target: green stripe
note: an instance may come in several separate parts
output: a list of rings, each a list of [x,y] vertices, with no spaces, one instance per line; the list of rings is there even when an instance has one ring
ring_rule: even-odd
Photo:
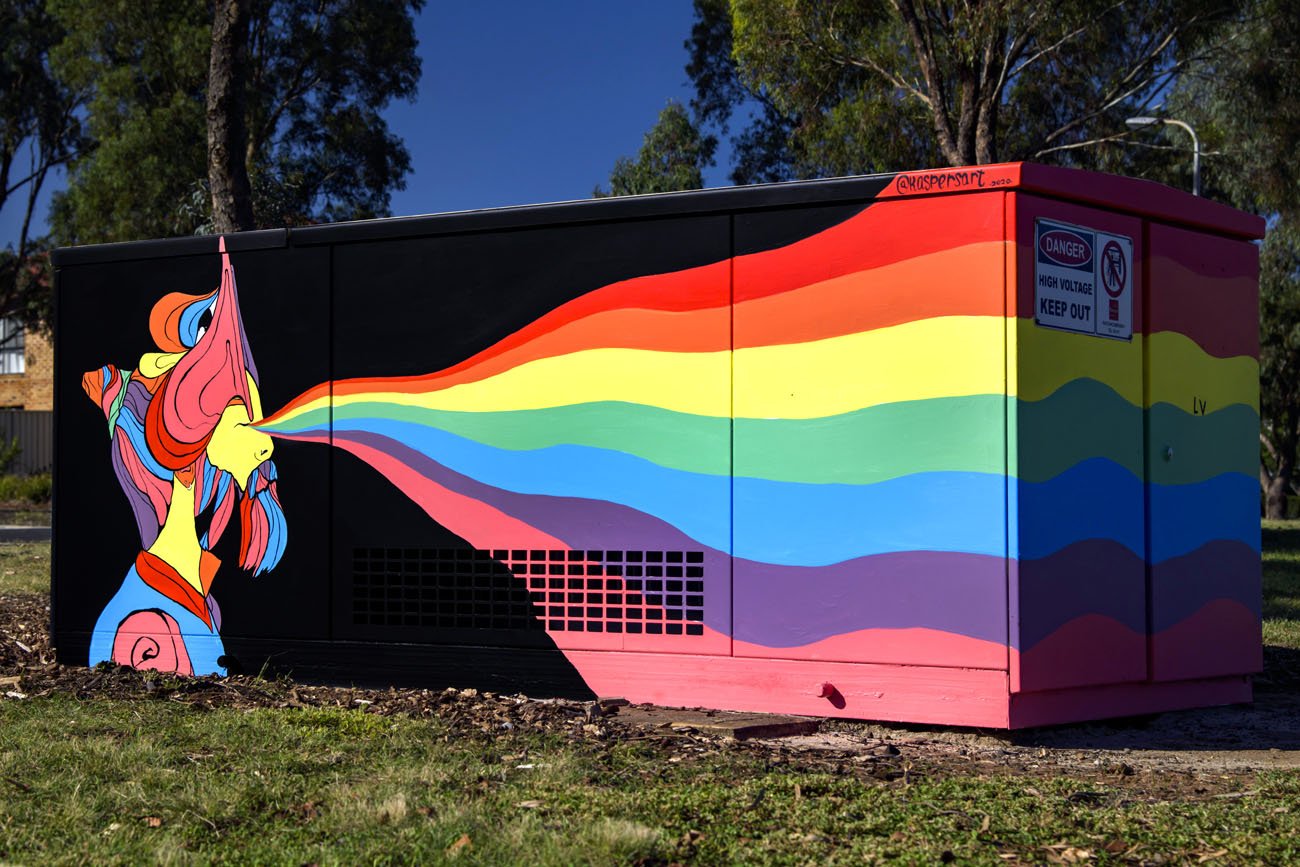
[[[811,483],[870,484],[917,473],[947,471],[1002,474],[1006,471],[1003,438],[1005,398],[1000,395],[977,395],[884,404],[841,415],[817,419],[781,420],[736,419],[735,471],[738,476]]]
[[[1235,404],[1205,415],[1194,415],[1168,403],[1158,403],[1149,410],[1150,449],[1148,466],[1152,482],[1169,485],[1199,482],[1227,472],[1237,472],[1255,479],[1259,472],[1259,419],[1253,408],[1243,404]],[[1166,447],[1172,448],[1172,456],[1167,456]]]
[[[1143,410],[1129,402],[1104,383],[1089,379],[1078,379],[1070,382],[1039,401],[1018,401],[1013,436],[1017,445],[1018,463],[1012,471],[1021,479],[1030,482],[1046,481],[1087,459],[1098,457],[1108,458],[1141,478],[1143,473]]]
[[[507,450],[530,450],[563,445],[576,445],[629,453],[666,467],[702,474],[726,475],[730,472],[729,419],[680,413],[660,408],[619,402],[599,402],[533,410],[498,412],[454,412],[380,402],[358,402],[337,405],[334,423],[345,426],[350,420],[377,417],[426,425],[487,445]]]
[[[1238,403],[1201,417],[1163,402],[1146,411],[1151,440],[1146,470],[1143,453],[1143,412],[1103,383],[1083,378],[1075,380],[1038,402],[1017,402],[1015,423],[1019,478],[1032,482],[1049,480],[1090,457],[1105,457],[1126,468],[1140,479],[1147,470],[1156,484],[1184,484],[1202,481],[1227,472],[1239,472],[1253,477],[1257,472],[1258,417],[1252,407]],[[1166,447],[1173,447],[1173,459],[1165,459]]]
[[[892,403],[820,419],[735,419],[735,475],[779,481],[865,485],[918,473],[950,471],[1003,474],[1010,459],[1011,474],[1032,482],[1045,481],[1092,457],[1106,457],[1141,477],[1144,471],[1141,411],[1101,382],[1077,379],[1038,402],[1016,401],[1007,420],[1006,401],[1001,395],[981,395]],[[568,445],[624,452],[668,468],[709,475],[731,473],[730,420],[619,402],[604,402],[522,411],[486,413],[444,411],[380,402],[351,402],[335,407],[335,422],[341,425],[375,416],[425,425],[500,449],[529,450]],[[1249,406],[1234,405],[1201,417],[1167,404],[1158,404],[1149,411],[1152,440],[1148,463],[1154,483],[1184,485],[1228,472],[1255,473],[1258,418]],[[328,411],[322,408],[300,416],[291,423],[293,430],[328,426]],[[1010,456],[1004,454],[1003,428],[1010,423]],[[1164,460],[1166,444],[1175,448],[1173,460]]]
[[[330,412],[328,405],[303,412],[275,422],[260,425],[259,429],[268,433],[295,433],[307,430],[327,430],[329,426]]]
[[[1004,399],[996,394],[887,404],[829,418],[789,420],[736,420],[735,473],[741,476],[810,483],[868,484],[914,473],[945,470],[1003,473],[1004,463],[1001,429]],[[659,408],[612,401],[535,410],[492,413],[451,412],[383,403],[357,402],[336,407],[336,424],[375,416],[426,425],[500,449],[527,450],[569,444],[629,453],[663,466],[695,473],[726,475],[730,472],[728,419],[679,413]]]

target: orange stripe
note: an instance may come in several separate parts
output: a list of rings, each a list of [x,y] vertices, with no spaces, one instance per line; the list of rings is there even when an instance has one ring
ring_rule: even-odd
[[[1001,196],[961,196],[944,199],[941,216],[929,199],[894,201],[885,206],[868,208],[858,215],[813,236],[782,248],[735,258],[735,302],[770,296],[844,275],[979,242],[1003,240],[1003,202]]]
[[[849,334],[855,334],[936,317],[953,316],[1003,316],[1005,301],[1001,293],[973,290],[972,275],[987,274],[990,267],[1001,268],[1004,244],[976,244],[852,274],[783,293],[738,303],[735,308],[735,349],[801,343]]]

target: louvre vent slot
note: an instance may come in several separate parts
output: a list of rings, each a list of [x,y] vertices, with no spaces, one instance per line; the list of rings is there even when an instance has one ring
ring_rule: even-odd
[[[354,625],[397,627],[505,629],[648,635],[703,635],[704,612],[704,552],[690,551],[403,548],[358,548],[354,549],[352,614]],[[519,580],[507,580],[506,571]]]

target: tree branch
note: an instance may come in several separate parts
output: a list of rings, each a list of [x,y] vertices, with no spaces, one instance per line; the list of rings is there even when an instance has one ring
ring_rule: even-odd
[[[1060,152],[1089,147],[1108,142],[1127,140],[1129,132],[1125,131],[1080,142],[1076,142],[1038,150],[1032,156],[1037,157],[1052,153]]]
[[[923,27],[911,0],[889,0],[902,19],[911,39],[929,96],[928,102],[938,142],[945,159],[953,166],[961,165],[966,162],[954,134],[948,112],[948,102],[944,84],[935,60],[932,35],[928,28]]]

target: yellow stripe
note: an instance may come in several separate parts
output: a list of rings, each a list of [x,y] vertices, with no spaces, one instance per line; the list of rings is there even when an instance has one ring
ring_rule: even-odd
[[[370,392],[338,398],[338,403],[371,400],[433,409],[472,412],[524,410],[599,401],[622,401],[652,405],[694,414],[727,416],[729,401],[730,353],[725,351],[706,353],[670,353],[645,350],[602,348],[535,360],[481,381],[460,384],[438,391],[419,393]]]
[[[1131,403],[1142,406],[1142,337],[1121,341],[1042,328],[1022,318],[1009,330],[1003,317],[940,317],[813,342],[742,349],[734,353],[734,412],[741,418],[821,418],[886,403],[978,394],[1002,394],[1008,385],[1024,400],[1041,400],[1076,378],[1090,378],[1103,382]],[[360,401],[389,401],[396,404],[465,412],[512,411],[602,401],[639,403],[685,413],[726,417],[731,409],[731,352],[677,353],[602,347],[533,361],[489,378],[424,393],[373,391],[336,398],[340,405]],[[1190,404],[1193,395],[1212,409],[1243,402],[1258,410],[1257,365],[1250,357],[1215,359],[1179,333],[1160,333],[1148,339],[1158,362],[1152,366],[1150,403]],[[1012,340],[1020,363],[1007,366],[1003,342]],[[323,397],[301,411],[326,404]]]
[[[810,343],[742,349],[735,352],[735,411],[738,418],[813,418],[834,415],[880,404],[943,397],[1004,392],[1004,318],[968,316],[933,318]]]
[[[1039,327],[1032,319],[1018,319],[1016,328],[1018,357],[1017,384],[1018,396],[1023,400],[1036,401],[1048,396],[1067,383],[1080,378],[1091,378],[1107,385],[1135,406],[1142,406],[1142,336],[1135,334],[1129,342]]]
[[[1019,398],[1033,402],[1045,398],[1070,381],[1086,377],[1105,383],[1132,404],[1149,406],[1163,402],[1190,409],[1193,397],[1206,403],[1207,411],[1243,403],[1258,411],[1258,363],[1247,355],[1221,359],[1208,355],[1193,340],[1177,332],[1159,332],[1145,338],[1150,378],[1144,404],[1142,381],[1144,337],[1135,334],[1131,341],[1120,341],[1038,327],[1032,320],[1020,319],[1017,326],[1019,359],[1018,382]]]
[[[877,404],[944,396],[1002,392],[1004,375],[1002,363],[1003,320],[999,317],[943,317],[808,343],[743,349],[735,353],[737,417],[810,418],[834,415]],[[339,402],[374,400],[452,411],[511,411],[599,401],[625,401],[699,415],[727,416],[731,407],[731,360],[729,352],[675,353],[603,347],[530,362],[487,379],[416,395],[379,391],[339,398]]]
[[[1259,412],[1259,367],[1256,360],[1246,355],[1222,359],[1208,355],[1192,340],[1181,333],[1160,332],[1149,337],[1148,363],[1150,372],[1148,406],[1163,402],[1172,404],[1191,412],[1194,399],[1200,402],[1202,412],[1207,413],[1235,404],[1245,404]]]

